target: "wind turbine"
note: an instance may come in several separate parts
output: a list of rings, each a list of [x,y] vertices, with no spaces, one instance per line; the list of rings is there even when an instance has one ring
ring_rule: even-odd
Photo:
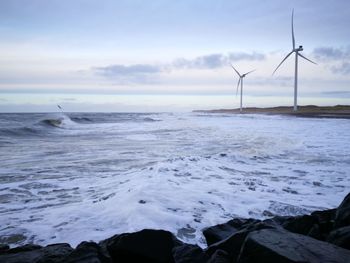
[[[243,88],[243,78],[247,75],[255,71],[256,70],[253,70],[241,75],[233,66],[231,63],[231,66],[238,75],[239,76],[239,80],[237,85],[236,96],[238,93],[239,86],[241,83],[240,96],[240,112],[242,112],[242,104]]]
[[[292,46],[293,48],[291,52],[287,54],[287,55],[281,62],[274,71],[272,75],[277,71],[277,70],[289,56],[293,53],[295,53],[295,67],[294,86],[294,106],[293,111],[297,111],[297,96],[298,76],[298,58],[299,56],[304,59],[312,63],[317,65],[317,64],[304,56],[299,52],[303,51],[303,46],[299,46],[297,49],[295,46],[294,28],[293,24],[294,10],[293,8],[291,21],[292,37]]]

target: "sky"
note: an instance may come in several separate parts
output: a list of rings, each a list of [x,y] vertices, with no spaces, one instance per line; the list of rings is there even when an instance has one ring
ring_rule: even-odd
[[[257,69],[244,79],[244,106],[266,106],[293,105],[294,58],[290,57],[272,77],[272,73],[280,61],[292,50],[291,29],[291,13],[294,8],[294,27],[297,46],[304,45],[303,55],[317,63],[312,64],[302,59],[299,60],[299,86],[298,101],[300,105],[312,104],[325,105],[350,104],[350,15],[350,1],[346,0],[296,0],[292,1],[270,0],[176,0],[73,0],[0,0],[0,112],[57,111],[56,104],[60,104],[68,111],[169,111],[239,107],[239,99],[236,95],[238,77],[231,67],[230,62],[242,73]]]

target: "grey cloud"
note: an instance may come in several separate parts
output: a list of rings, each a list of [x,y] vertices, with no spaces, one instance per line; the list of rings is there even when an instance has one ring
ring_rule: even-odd
[[[335,66],[333,66],[331,67],[331,71],[334,73],[339,74],[346,75],[350,74],[350,62],[344,62],[339,65]]]
[[[265,60],[265,54],[254,52],[250,53],[240,52],[231,52],[226,55],[218,53],[201,56],[191,59],[179,58],[170,63],[161,65],[149,64],[122,65],[120,64],[111,65],[103,67],[97,67],[91,68],[95,73],[113,79],[119,83],[155,83],[160,73],[173,70],[186,68],[197,69],[215,69],[228,66],[230,62],[242,61]]]
[[[231,62],[244,61],[258,61],[263,60],[267,57],[264,54],[255,52],[251,53],[239,52],[233,52],[226,55],[222,54],[213,54],[202,56],[197,57],[191,60],[182,58],[175,60],[172,65],[175,68],[188,68],[209,69],[214,69],[226,66]]]
[[[322,47],[316,48],[313,50],[313,54],[317,59],[325,61],[338,60],[350,59],[350,46],[346,46],[348,47],[337,48],[331,47]]]
[[[148,64],[137,64],[128,66],[124,65],[117,64],[115,65],[111,65],[104,67],[93,67],[93,71],[99,75],[106,77],[110,79],[118,84],[123,84],[125,85],[141,83],[150,83],[152,84],[157,82],[158,74],[164,70],[161,66]]]
[[[192,68],[207,69],[211,69],[218,68],[223,66],[223,64],[227,63],[227,57],[226,57],[221,54],[210,54],[212,55],[201,56],[191,60],[185,59],[184,58],[176,59],[173,63],[173,67],[176,68]]]
[[[329,69],[335,74],[348,75],[350,74],[350,45],[346,47],[335,48],[333,47],[323,47],[315,48],[313,52],[314,56],[318,59],[325,62],[332,62],[333,66],[329,66],[331,65],[325,66]]]
[[[266,57],[265,54],[255,52],[251,53],[239,52],[235,52],[237,53],[231,53],[228,55],[228,59],[232,61],[239,61],[243,60],[250,61],[258,61],[265,60]]]
[[[98,73],[105,76],[109,77],[128,76],[140,75],[151,74],[159,73],[162,71],[160,67],[154,65],[142,64],[137,64],[129,66],[121,65],[116,64],[118,65],[111,65],[104,67],[95,67],[94,70]]]

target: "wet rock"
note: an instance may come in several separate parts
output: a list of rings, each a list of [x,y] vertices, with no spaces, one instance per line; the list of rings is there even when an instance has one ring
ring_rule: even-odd
[[[78,247],[60,262],[65,263],[112,263],[112,261],[108,254],[103,251],[101,247],[97,244],[93,242],[83,242],[77,246]]]
[[[307,235],[315,224],[317,223],[317,220],[312,216],[308,215],[304,215],[302,216],[291,217],[286,220],[286,221],[282,223],[283,228],[284,228],[291,232],[299,234]]]
[[[282,262],[286,263],[290,262],[329,263],[333,262],[345,263],[349,262],[350,255],[350,251],[325,242],[321,241],[302,235],[288,232],[288,231],[280,229],[264,229],[249,233],[242,247],[242,249],[237,261],[239,263],[259,263]]]
[[[223,250],[227,253],[230,260],[236,260],[239,255],[241,248],[242,245],[248,234],[253,231],[278,227],[273,221],[269,222],[260,222],[249,224],[247,226],[235,233],[225,239],[213,244],[206,249],[206,253],[211,256],[218,250]]]
[[[5,263],[61,263],[63,258],[67,256],[73,250],[69,244],[52,244],[54,245],[49,245],[45,247],[38,246],[34,245],[28,245],[8,250],[8,251],[0,256],[0,262]]]
[[[209,246],[215,243],[223,240],[240,230],[250,225],[260,222],[260,220],[252,219],[235,218],[225,223],[206,228],[203,230],[203,234],[205,237],[208,246]]]
[[[39,245],[29,244],[25,244],[27,245],[17,247],[10,249],[5,253],[15,253],[31,251],[36,250],[41,248],[43,247]]]
[[[335,217],[334,228],[338,228],[350,225],[350,192],[344,199],[340,205],[337,209]]]
[[[9,250],[11,248],[6,244],[0,244],[0,254],[3,252],[5,252]]]
[[[217,250],[212,256],[207,263],[230,263],[231,261],[228,253],[223,250]]]
[[[27,239],[27,237],[25,235],[21,234],[8,234],[10,235],[6,235],[0,236],[0,243],[11,244],[15,244],[20,243]]]
[[[317,220],[317,226],[314,226],[310,231],[309,235],[316,238],[321,240],[325,240],[330,232],[331,231],[333,230],[334,223],[336,212],[337,209],[331,209],[327,210],[321,211],[316,211],[310,214]],[[318,237],[314,234],[316,229],[318,229],[318,231],[319,237]]]
[[[175,238],[173,234],[167,231],[161,230],[151,230],[148,229],[133,233],[127,233],[114,236],[99,243],[101,246],[106,248],[114,262],[122,263],[123,262],[145,262],[160,263],[165,262],[169,263],[174,262],[172,254],[172,249],[176,246],[182,245],[183,243]]]
[[[189,225],[187,223],[186,227],[185,227],[178,229],[177,233],[177,237],[182,238],[192,239],[196,237],[195,236],[196,229],[195,229]]]
[[[196,245],[184,244],[179,246],[178,246],[173,249],[173,254],[174,262],[179,263],[201,263],[206,262],[209,260],[209,256],[206,254],[204,252],[200,247]]]
[[[340,247],[350,250],[350,226],[345,227],[339,228],[330,233],[326,241],[334,244]]]

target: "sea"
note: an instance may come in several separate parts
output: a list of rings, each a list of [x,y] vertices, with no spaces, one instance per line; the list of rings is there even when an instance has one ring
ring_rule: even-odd
[[[101,241],[115,234],[138,231],[145,228],[169,230],[182,241],[206,247],[202,232],[206,227],[225,222],[236,217],[264,219],[275,215],[292,216],[337,207],[350,189],[350,121],[345,119],[303,118],[292,116],[241,114],[215,114],[195,112],[181,113],[62,113],[0,113],[0,243],[9,243],[14,246],[30,243],[44,245],[52,243],[67,242],[74,246],[85,240]]]

